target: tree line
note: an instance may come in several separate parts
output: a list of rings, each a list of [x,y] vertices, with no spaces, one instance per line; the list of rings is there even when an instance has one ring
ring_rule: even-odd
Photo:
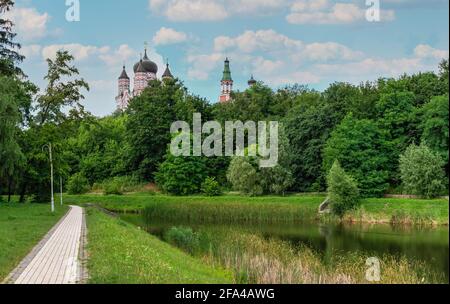
[[[132,99],[127,110],[99,118],[86,111],[82,105],[83,95],[90,88],[73,64],[73,56],[65,51],[58,51],[55,59],[47,59],[48,71],[44,78],[48,86],[41,91],[29,81],[19,67],[24,58],[20,53],[20,45],[16,43],[11,21],[0,19],[0,194],[19,195],[21,201],[46,202],[49,197],[50,180],[48,154],[41,148],[50,141],[54,148],[55,173],[69,186],[85,191],[96,185],[110,181],[110,184],[155,182],[165,192],[182,195],[202,192],[216,194],[221,193],[219,188],[234,189],[253,195],[272,193],[324,191],[327,187],[327,177],[334,164],[351,176],[363,196],[380,196],[388,192],[445,193],[448,179],[448,59],[441,62],[438,73],[428,72],[391,78],[384,78],[356,85],[340,82],[333,83],[322,92],[298,84],[274,90],[260,82],[242,92],[234,92],[230,104],[211,104],[205,99],[191,93],[180,80],[151,81],[147,89],[139,96]],[[174,157],[167,151],[171,140],[170,125],[179,119],[191,123],[193,113],[201,113],[204,120],[230,121],[277,121],[281,123],[279,164],[275,168],[259,169],[255,158],[197,157]],[[9,10],[14,2],[10,0],[0,0],[0,13]],[[415,174],[422,177],[421,185],[433,183],[433,190],[420,188],[416,179],[410,180]],[[415,171],[407,173],[418,162],[422,164]]]

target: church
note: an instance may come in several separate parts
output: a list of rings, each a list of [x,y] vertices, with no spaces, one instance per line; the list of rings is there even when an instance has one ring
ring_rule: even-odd
[[[123,112],[128,106],[129,102],[133,97],[138,96],[147,88],[149,81],[157,79],[158,68],[157,64],[149,59],[147,53],[147,49],[144,50],[144,55],[133,67],[134,76],[133,83],[133,89],[131,89],[131,82],[124,65],[118,80],[118,95],[116,99],[117,108]],[[233,90],[233,80],[231,74],[230,62],[228,58],[225,58],[223,76],[221,82],[221,93],[218,101],[221,103],[226,103],[231,101],[231,94]],[[162,75],[162,80],[174,78],[167,63],[164,73]],[[258,82],[252,76],[247,85],[252,86]]]

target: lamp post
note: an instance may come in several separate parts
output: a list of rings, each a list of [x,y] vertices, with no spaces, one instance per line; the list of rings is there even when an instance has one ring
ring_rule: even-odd
[[[63,203],[63,186],[62,181],[62,177],[60,174],[60,204],[62,207]]]
[[[53,181],[53,168],[52,151],[52,145],[50,142],[48,145],[44,145],[43,148],[43,149],[47,147],[48,147],[49,152],[51,175],[51,212],[54,213],[55,209],[54,202],[54,198]]]

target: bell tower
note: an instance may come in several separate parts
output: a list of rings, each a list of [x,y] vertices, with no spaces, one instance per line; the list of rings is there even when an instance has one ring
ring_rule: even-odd
[[[231,75],[230,62],[228,58],[227,57],[224,63],[224,67],[223,76],[221,82],[221,94],[219,98],[219,102],[224,103],[229,102],[231,99],[231,93],[233,90],[233,81]]]

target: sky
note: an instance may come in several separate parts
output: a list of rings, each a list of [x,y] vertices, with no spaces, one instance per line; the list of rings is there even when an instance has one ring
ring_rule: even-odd
[[[191,93],[207,98],[212,103],[217,102],[220,91],[220,83],[225,57],[230,58],[235,90],[245,90],[251,75],[275,89],[291,84],[299,83],[321,91],[334,81],[344,81],[356,84],[381,77],[395,77],[405,73],[415,73],[421,71],[436,71],[441,60],[449,57],[449,0],[443,0],[355,0],[88,0],[16,0],[16,8],[7,16],[15,22],[16,40],[22,44],[21,52],[27,59],[20,65],[31,80],[45,90],[46,58],[54,58],[57,49],[65,49],[72,53],[81,76],[90,84],[91,90],[85,93],[84,106],[96,116],[110,115],[116,108],[117,80],[125,63],[129,77],[133,77],[132,66],[138,61],[147,42],[149,58],[159,65],[159,76],[164,72],[164,62],[168,57],[172,73],[184,83]],[[73,2],[79,2],[79,21],[71,22],[67,17],[67,11],[74,8]],[[377,7],[377,1],[380,8],[377,20],[367,17]]]

